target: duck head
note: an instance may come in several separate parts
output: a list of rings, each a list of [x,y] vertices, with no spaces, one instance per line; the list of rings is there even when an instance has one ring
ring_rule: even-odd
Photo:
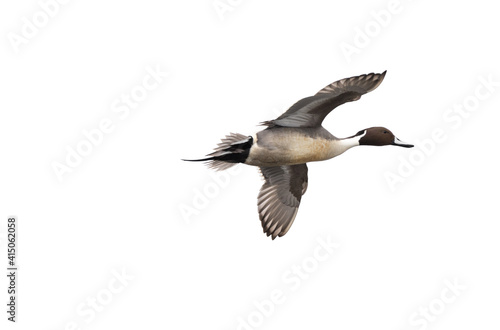
[[[408,148],[414,147],[414,145],[406,143],[398,139],[389,129],[382,127],[373,127],[362,130],[355,135],[357,136],[362,136],[359,140],[359,145],[383,146],[388,145],[393,145]]]

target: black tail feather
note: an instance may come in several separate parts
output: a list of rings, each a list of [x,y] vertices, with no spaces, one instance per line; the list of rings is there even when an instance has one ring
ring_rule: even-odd
[[[207,161],[213,160],[216,158],[214,157],[208,157],[210,158],[196,159],[180,159],[184,161],[194,162]]]
[[[200,162],[205,162],[211,168],[215,170],[224,170],[237,164],[238,163],[244,163],[249,154],[250,149],[253,143],[253,138],[250,136],[246,136],[236,133],[231,133],[224,138],[215,149],[215,151],[207,155],[211,157],[199,159],[182,159],[183,161]]]

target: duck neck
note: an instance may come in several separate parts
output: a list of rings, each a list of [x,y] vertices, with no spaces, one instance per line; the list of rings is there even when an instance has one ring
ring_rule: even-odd
[[[360,145],[359,141],[364,134],[362,135],[357,135],[341,139],[333,140],[331,142],[331,149],[330,153],[332,158],[337,156],[343,153],[349,149],[353,147],[358,146]]]

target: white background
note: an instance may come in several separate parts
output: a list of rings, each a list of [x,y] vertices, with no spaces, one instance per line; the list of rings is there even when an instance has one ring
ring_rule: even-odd
[[[212,1],[68,1],[44,23],[39,1],[3,2],[0,8],[2,34],[0,70],[1,226],[1,264],[6,266],[6,218],[13,214],[19,217],[19,265],[18,324],[6,321],[7,281],[2,275],[0,291],[2,329],[249,329],[238,322],[253,317],[259,329],[497,329],[500,292],[498,185],[498,131],[500,96],[500,59],[498,10],[489,1],[460,2],[402,1],[395,5],[388,1],[220,1],[232,9],[220,14]],[[261,182],[257,169],[240,165],[236,173],[215,179],[203,164],[181,162],[181,158],[197,158],[209,153],[224,135],[232,131],[250,135],[259,130],[258,122],[275,118],[297,100],[310,95],[331,82],[348,76],[389,70],[379,89],[333,111],[323,125],[337,137],[349,136],[368,126],[386,126],[402,140],[414,143],[431,138],[433,130],[438,129],[447,136],[424,154],[421,148],[359,147],[327,162],[309,164],[309,185],[296,219],[287,235],[273,241],[262,233],[255,201]],[[86,140],[83,131],[95,130],[106,117],[115,127],[59,181],[53,166],[66,163],[67,153]],[[169,73],[123,120],[112,108],[117,99],[142,85],[149,68]],[[22,36],[25,19],[32,22],[34,14],[45,25],[23,43],[13,47],[13,35]],[[319,240],[339,242],[340,246],[326,260],[314,262]],[[253,303],[269,300],[273,292],[282,292],[281,303],[261,314]],[[466,119],[447,111],[470,101]],[[302,267],[306,262],[308,279],[290,275],[294,265]],[[357,42],[357,53],[345,57],[340,46]],[[446,289],[446,281],[459,283],[459,296]],[[386,178],[388,171],[402,179],[391,187]],[[399,173],[403,161],[410,162],[414,172]],[[491,93],[482,85],[481,79],[497,82]],[[115,273],[126,272],[125,285],[115,280]],[[285,281],[283,276],[300,281],[298,288]],[[368,30],[370,35],[363,39],[358,32]],[[99,309],[87,304],[95,298]],[[483,99],[475,104],[477,89]],[[420,313],[430,308],[427,319]]]

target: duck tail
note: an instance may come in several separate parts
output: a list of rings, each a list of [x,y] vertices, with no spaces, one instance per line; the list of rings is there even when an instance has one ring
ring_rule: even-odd
[[[239,163],[243,163],[247,159],[251,147],[253,143],[253,137],[235,133],[231,133],[224,138],[223,138],[213,152],[207,155],[210,157],[199,159],[182,159],[185,161],[200,162],[205,162],[208,167],[217,171],[225,170]]]

